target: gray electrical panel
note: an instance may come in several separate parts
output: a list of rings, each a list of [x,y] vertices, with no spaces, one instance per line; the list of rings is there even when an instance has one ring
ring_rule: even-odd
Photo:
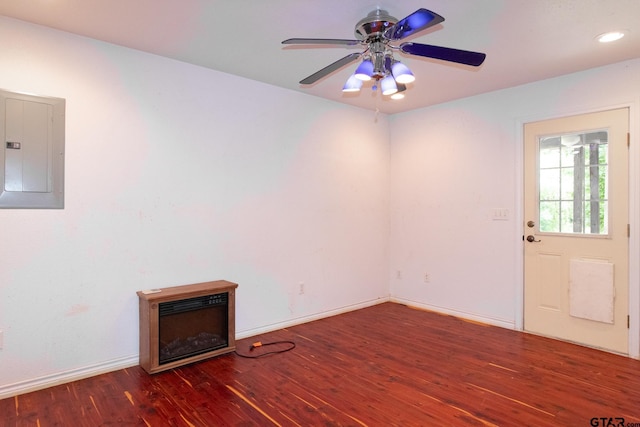
[[[65,99],[16,93],[0,90],[0,133],[3,145],[0,150],[0,208],[53,208],[60,209],[64,207],[64,150],[65,128]]]

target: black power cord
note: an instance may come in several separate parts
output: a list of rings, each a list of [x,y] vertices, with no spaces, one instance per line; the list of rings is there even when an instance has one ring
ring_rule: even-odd
[[[249,351],[252,352],[257,348],[275,345],[288,344],[288,347],[282,349],[269,351],[258,354],[252,355],[240,354],[236,349],[235,354],[244,358],[258,358],[270,355],[282,353],[290,351],[294,349],[297,345],[292,341],[288,341],[278,341],[266,343],[263,343],[259,341],[254,343],[250,346]]]

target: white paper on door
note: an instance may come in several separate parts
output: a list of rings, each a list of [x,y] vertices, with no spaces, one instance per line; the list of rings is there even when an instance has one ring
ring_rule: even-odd
[[[614,285],[614,265],[608,262],[573,259],[570,262],[569,307],[571,316],[610,324],[614,324],[614,300],[615,296]]]

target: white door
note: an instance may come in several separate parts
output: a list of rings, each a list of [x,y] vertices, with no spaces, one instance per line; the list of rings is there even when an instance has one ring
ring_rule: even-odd
[[[618,109],[526,124],[524,130],[525,143],[524,210],[524,330],[531,332],[621,353],[628,353],[628,150],[629,112],[627,108]]]

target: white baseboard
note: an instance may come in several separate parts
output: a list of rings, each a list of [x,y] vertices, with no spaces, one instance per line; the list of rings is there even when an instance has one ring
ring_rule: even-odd
[[[0,399],[11,397],[82,379],[125,368],[137,365],[139,364],[138,355],[115,359],[101,363],[84,367],[48,375],[16,383],[0,386]]]
[[[300,317],[255,328],[241,331],[236,331],[236,339],[242,339],[301,324],[353,311],[391,301],[389,297],[384,297],[351,305],[344,306],[339,308],[311,315]]]
[[[449,315],[472,321],[514,330],[516,327],[515,323],[511,321],[478,315],[471,313],[464,312],[433,305],[400,298],[391,297],[389,301],[409,306]]]
[[[134,355],[112,360],[97,364],[44,376],[12,384],[0,386],[0,399],[7,398],[39,390],[121,369],[139,365],[139,354]],[[293,319],[235,333],[237,338],[241,339],[321,319],[390,301],[388,297],[363,302],[316,314]]]

